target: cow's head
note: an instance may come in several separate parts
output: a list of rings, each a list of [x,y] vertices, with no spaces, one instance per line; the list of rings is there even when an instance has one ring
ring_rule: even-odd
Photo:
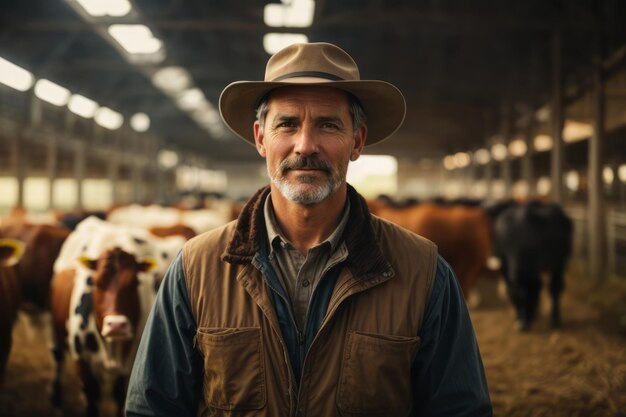
[[[156,263],[150,259],[137,260],[134,255],[128,253],[119,248],[106,250],[96,261],[84,257],[80,259],[81,263],[95,272],[92,276],[93,284],[92,294],[93,300],[93,311],[97,327],[104,342],[107,360],[104,365],[108,368],[118,368],[123,366],[132,346],[141,314],[141,305],[138,291],[139,281],[138,273],[147,272],[154,268]]]

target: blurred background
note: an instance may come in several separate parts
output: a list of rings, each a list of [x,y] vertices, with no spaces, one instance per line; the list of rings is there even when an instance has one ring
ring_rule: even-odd
[[[542,293],[538,321],[530,332],[516,332],[514,308],[506,296],[497,296],[497,265],[475,283],[481,300],[470,305],[497,415],[542,416],[626,416],[626,178],[626,2],[619,0],[537,0],[498,2],[487,0],[345,0],[273,0],[3,0],[0,4],[0,215],[5,223],[49,224],[61,227],[60,219],[71,213],[79,220],[92,213],[105,218],[116,208],[135,210],[124,219],[109,220],[149,226],[178,223],[184,216],[163,217],[162,210],[188,210],[187,221],[197,234],[235,218],[244,200],[268,181],[264,163],[254,148],[235,136],[221,121],[217,107],[220,91],[233,80],[262,80],[268,56],[290,43],[328,41],[346,50],[358,63],[362,79],[382,79],[397,85],[408,100],[404,126],[391,139],[366,149],[364,156],[349,166],[348,181],[370,200],[382,196],[389,207],[426,204],[482,209],[503,201],[555,203],[573,223],[563,299],[563,328],[554,330],[549,327],[550,295]],[[18,320],[0,399],[0,415],[47,415],[51,409],[46,399],[52,374],[48,350],[28,329],[28,320]],[[65,415],[80,415],[85,411],[79,383],[70,368]]]

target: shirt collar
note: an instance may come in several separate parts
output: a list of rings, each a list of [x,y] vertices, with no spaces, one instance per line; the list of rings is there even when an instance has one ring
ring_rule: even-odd
[[[283,242],[293,246],[284,235],[276,219],[271,201],[271,192],[267,197],[264,204],[264,212],[265,224],[267,232],[268,241],[270,245],[270,252],[274,252],[274,241]],[[345,227],[348,222],[350,209],[350,202],[347,198],[344,208],[341,220],[336,228],[329,237],[319,244],[317,246],[329,243],[331,248],[331,254],[335,251],[340,244]]]

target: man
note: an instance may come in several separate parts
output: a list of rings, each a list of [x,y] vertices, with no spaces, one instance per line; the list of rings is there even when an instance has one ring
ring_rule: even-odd
[[[481,358],[463,298],[451,269],[437,254],[434,244],[397,226],[370,215],[363,198],[345,182],[348,162],[359,157],[365,144],[380,142],[398,129],[405,115],[405,101],[399,90],[386,82],[360,80],[356,64],[348,54],[330,43],[295,44],[270,57],[263,82],[236,82],[226,87],[219,100],[222,119],[236,133],[255,146],[266,162],[271,184],[254,194],[236,221],[189,241],[168,271],[142,338],[131,379],[127,399],[127,416],[331,416],[348,415],[409,416],[489,416],[492,412]]]

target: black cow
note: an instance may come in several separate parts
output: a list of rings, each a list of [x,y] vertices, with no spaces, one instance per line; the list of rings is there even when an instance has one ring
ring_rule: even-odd
[[[572,223],[559,205],[533,201],[522,204],[511,205],[496,216],[494,227],[494,251],[502,262],[502,272],[505,278],[510,298],[516,310],[520,330],[529,330],[536,314],[541,286],[540,272],[550,273],[550,290],[552,301],[551,324],[554,328],[561,326],[560,296],[564,288],[564,271],[571,252]]]

